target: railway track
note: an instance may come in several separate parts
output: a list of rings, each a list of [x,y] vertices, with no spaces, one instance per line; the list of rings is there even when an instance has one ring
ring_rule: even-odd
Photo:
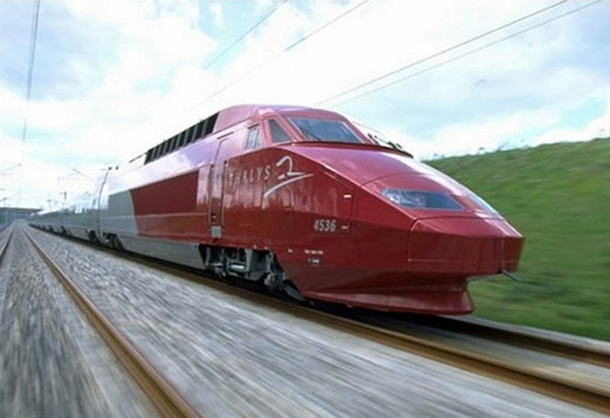
[[[318,322],[335,329],[372,340],[463,369],[522,387],[593,410],[610,415],[610,351],[594,346],[588,347],[572,342],[495,326],[442,317],[407,318],[333,307],[323,310],[296,304],[263,294],[227,284],[192,270],[186,270],[164,263],[134,255],[112,253],[120,257],[173,275],[182,279],[202,284],[213,288],[302,318]],[[595,376],[587,375],[586,371],[561,367],[561,365],[586,364],[605,372]],[[506,356],[494,351],[500,344],[518,351],[517,355]],[[488,342],[488,347],[480,346],[482,342]],[[543,358],[542,363],[535,358]]]
[[[73,282],[61,269],[35,240],[27,230],[27,227],[20,228],[42,259],[85,315],[93,327],[99,334],[122,364],[163,416],[169,418],[197,418],[201,417],[175,389],[166,381],[118,330],[114,327],[82,292],[77,288]],[[8,244],[7,239],[5,246],[0,249],[0,260]]]
[[[2,236],[6,235],[6,239],[5,237],[1,242],[0,240],[0,264],[1,266],[7,248],[12,236],[13,231],[12,229],[10,230],[5,230],[5,231],[2,235]],[[9,226],[8,228],[14,228]]]
[[[586,345],[579,342],[559,339],[559,338],[530,331],[518,330],[513,327],[468,319],[435,316],[431,317],[418,318],[410,317],[407,321],[407,325],[415,324],[433,328],[439,330],[453,332],[519,347],[597,366],[610,370],[610,349],[591,343]],[[399,330],[404,326],[405,322],[387,315],[377,318],[378,325],[391,329]]]
[[[407,338],[416,340],[424,347],[428,347],[439,356],[439,360],[447,359],[450,363],[462,368],[493,377],[554,397],[610,415],[610,350],[607,345],[563,340],[559,338],[530,331],[519,330],[502,324],[483,323],[467,319],[443,317],[413,317],[404,318],[383,314],[374,314],[354,311],[350,312],[343,310],[339,315],[369,326],[382,328],[387,332],[400,334]]]

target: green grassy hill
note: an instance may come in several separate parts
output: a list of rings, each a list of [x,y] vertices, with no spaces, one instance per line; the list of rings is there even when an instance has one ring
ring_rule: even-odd
[[[427,162],[461,182],[485,199],[504,215],[527,239],[517,275],[525,279],[524,283],[515,283],[500,277],[491,280],[474,282],[469,286],[476,305],[475,315],[495,320],[551,329],[610,340],[610,137],[582,143],[566,143],[540,146],[535,148],[503,151],[488,154],[448,158]]]

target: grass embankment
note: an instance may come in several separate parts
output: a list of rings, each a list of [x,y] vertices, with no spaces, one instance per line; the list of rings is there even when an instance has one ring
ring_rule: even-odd
[[[504,151],[481,155],[446,158],[429,163],[467,186],[489,202],[525,235],[526,241],[518,273],[526,282],[517,283],[501,278],[471,283],[470,290],[476,305],[475,315],[494,320],[550,329],[602,339],[610,340],[610,137],[582,143],[566,143],[540,146],[536,148]]]

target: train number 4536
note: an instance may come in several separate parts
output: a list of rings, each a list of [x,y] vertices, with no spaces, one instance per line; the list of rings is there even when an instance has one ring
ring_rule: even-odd
[[[314,231],[319,232],[335,232],[337,228],[337,220],[335,219],[316,219],[314,222],[313,227]]]

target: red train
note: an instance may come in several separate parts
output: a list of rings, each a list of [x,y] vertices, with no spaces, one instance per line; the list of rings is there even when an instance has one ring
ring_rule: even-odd
[[[464,315],[474,308],[466,289],[468,277],[516,270],[524,239],[504,218],[467,188],[394,146],[382,146],[376,137],[366,134],[338,113],[304,107],[245,105],[227,108],[153,147],[126,166],[106,172],[87,201],[62,211],[43,214],[33,222],[36,226],[190,266],[213,270],[218,274],[261,282],[272,291],[285,292],[297,299],[307,298],[381,310]]]

